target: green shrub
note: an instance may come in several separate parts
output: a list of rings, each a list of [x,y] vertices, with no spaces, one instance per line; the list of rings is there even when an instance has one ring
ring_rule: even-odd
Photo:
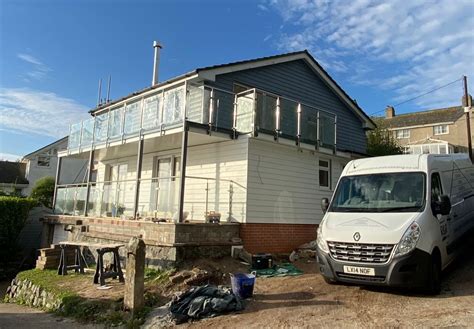
[[[36,181],[35,185],[32,190],[30,197],[37,200],[46,207],[52,208],[52,204],[54,192],[55,184],[55,177],[44,177]]]
[[[15,255],[17,238],[23,228],[28,217],[28,213],[33,207],[37,205],[37,201],[29,198],[25,198],[6,196],[0,196],[0,262],[7,262]]]

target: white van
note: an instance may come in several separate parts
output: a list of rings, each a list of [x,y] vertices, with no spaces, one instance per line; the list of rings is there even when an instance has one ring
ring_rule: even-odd
[[[462,243],[474,229],[474,167],[467,155],[460,154],[448,155],[422,154],[424,155],[401,155],[369,158],[351,161],[346,165],[338,182],[337,187],[330,203],[327,198],[322,200],[322,205],[325,215],[318,228],[317,241],[317,252],[320,271],[328,283],[341,282],[376,285],[423,287],[427,292],[435,294],[439,292],[441,272],[453,259]]]

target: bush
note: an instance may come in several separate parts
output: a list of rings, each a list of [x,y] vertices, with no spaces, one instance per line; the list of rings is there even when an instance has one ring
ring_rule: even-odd
[[[46,207],[52,208],[53,194],[54,196],[55,181],[54,177],[43,177],[36,182],[31,192],[30,197],[37,200]]]
[[[7,196],[0,196],[0,262],[6,262],[12,259],[15,255],[17,238],[23,228],[28,217],[28,213],[33,207],[37,205],[37,201],[33,199]]]

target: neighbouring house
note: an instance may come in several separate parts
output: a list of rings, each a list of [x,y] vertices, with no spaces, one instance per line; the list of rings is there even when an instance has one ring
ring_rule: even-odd
[[[229,254],[232,247],[243,245],[250,252],[286,253],[306,242],[315,239],[317,226],[323,215],[320,205],[322,197],[331,197],[342,169],[351,159],[366,156],[366,130],[375,128],[374,123],[328,74],[307,51],[297,52],[201,68],[97,107],[90,111],[92,118],[71,126],[68,149],[58,153],[60,163],[55,200],[55,215],[45,217],[43,234],[48,243],[66,239],[94,241],[128,241],[132,235],[141,235],[147,244],[147,258],[151,264],[161,265],[197,255],[212,255]],[[81,184],[66,179],[72,169],[62,164],[69,159],[80,159],[87,162],[87,174]]]
[[[383,121],[384,126],[390,131],[393,132],[394,136],[405,150],[406,153],[420,154],[427,153],[443,154],[452,153],[468,153],[468,141],[466,123],[466,115],[462,106],[457,106],[426,111],[396,115],[395,110],[392,106],[388,106]],[[471,139],[474,140],[473,126],[471,124]]]
[[[28,154],[24,156],[21,161],[26,164],[26,171],[25,176],[29,183],[27,187],[23,189],[22,193],[25,195],[30,195],[31,191],[35,185],[36,181],[41,178],[49,176],[55,177],[56,175],[57,165],[58,159],[57,155],[59,151],[67,150],[68,137],[64,137],[54,142]]]
[[[0,161],[0,191],[6,194],[13,195],[21,195],[23,190],[28,187],[29,181],[25,178],[26,164],[21,162]]]

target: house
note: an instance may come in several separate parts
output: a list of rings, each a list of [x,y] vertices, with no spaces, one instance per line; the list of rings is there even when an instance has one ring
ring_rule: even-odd
[[[375,128],[374,123],[328,74],[306,50],[274,56],[201,68],[134,93],[91,110],[91,118],[71,126],[68,149],[59,153],[59,167],[55,200],[55,215],[44,218],[44,236],[54,242],[65,238],[92,241],[127,241],[132,235],[141,235],[147,244],[147,258],[159,265],[195,255],[213,255],[230,252],[231,247],[242,245],[250,252],[285,253],[315,238],[317,226],[323,215],[320,205],[321,198],[331,196],[343,167],[349,160],[366,156],[366,130]],[[69,159],[80,159],[88,163],[87,175],[81,184],[68,182],[62,177],[71,169],[62,164]],[[70,232],[62,230],[67,225]]]
[[[24,188],[28,187],[29,182],[25,177],[26,164],[20,162],[0,161],[0,192],[10,195],[21,195]]]
[[[23,157],[21,161],[26,164],[26,171],[25,176],[29,183],[29,185],[23,189],[22,193],[29,196],[37,180],[44,177],[55,177],[57,168],[57,155],[58,151],[62,151],[67,149],[68,137],[64,137],[54,142],[28,154]]]
[[[395,110],[392,106],[388,106],[383,121],[384,126],[390,131],[393,132],[394,136],[405,149],[407,153],[421,154],[426,153],[446,154],[447,153],[468,153],[468,141],[466,125],[466,118],[463,106],[457,106],[426,111],[397,115],[395,114]],[[471,140],[474,136],[473,129],[471,125]]]

